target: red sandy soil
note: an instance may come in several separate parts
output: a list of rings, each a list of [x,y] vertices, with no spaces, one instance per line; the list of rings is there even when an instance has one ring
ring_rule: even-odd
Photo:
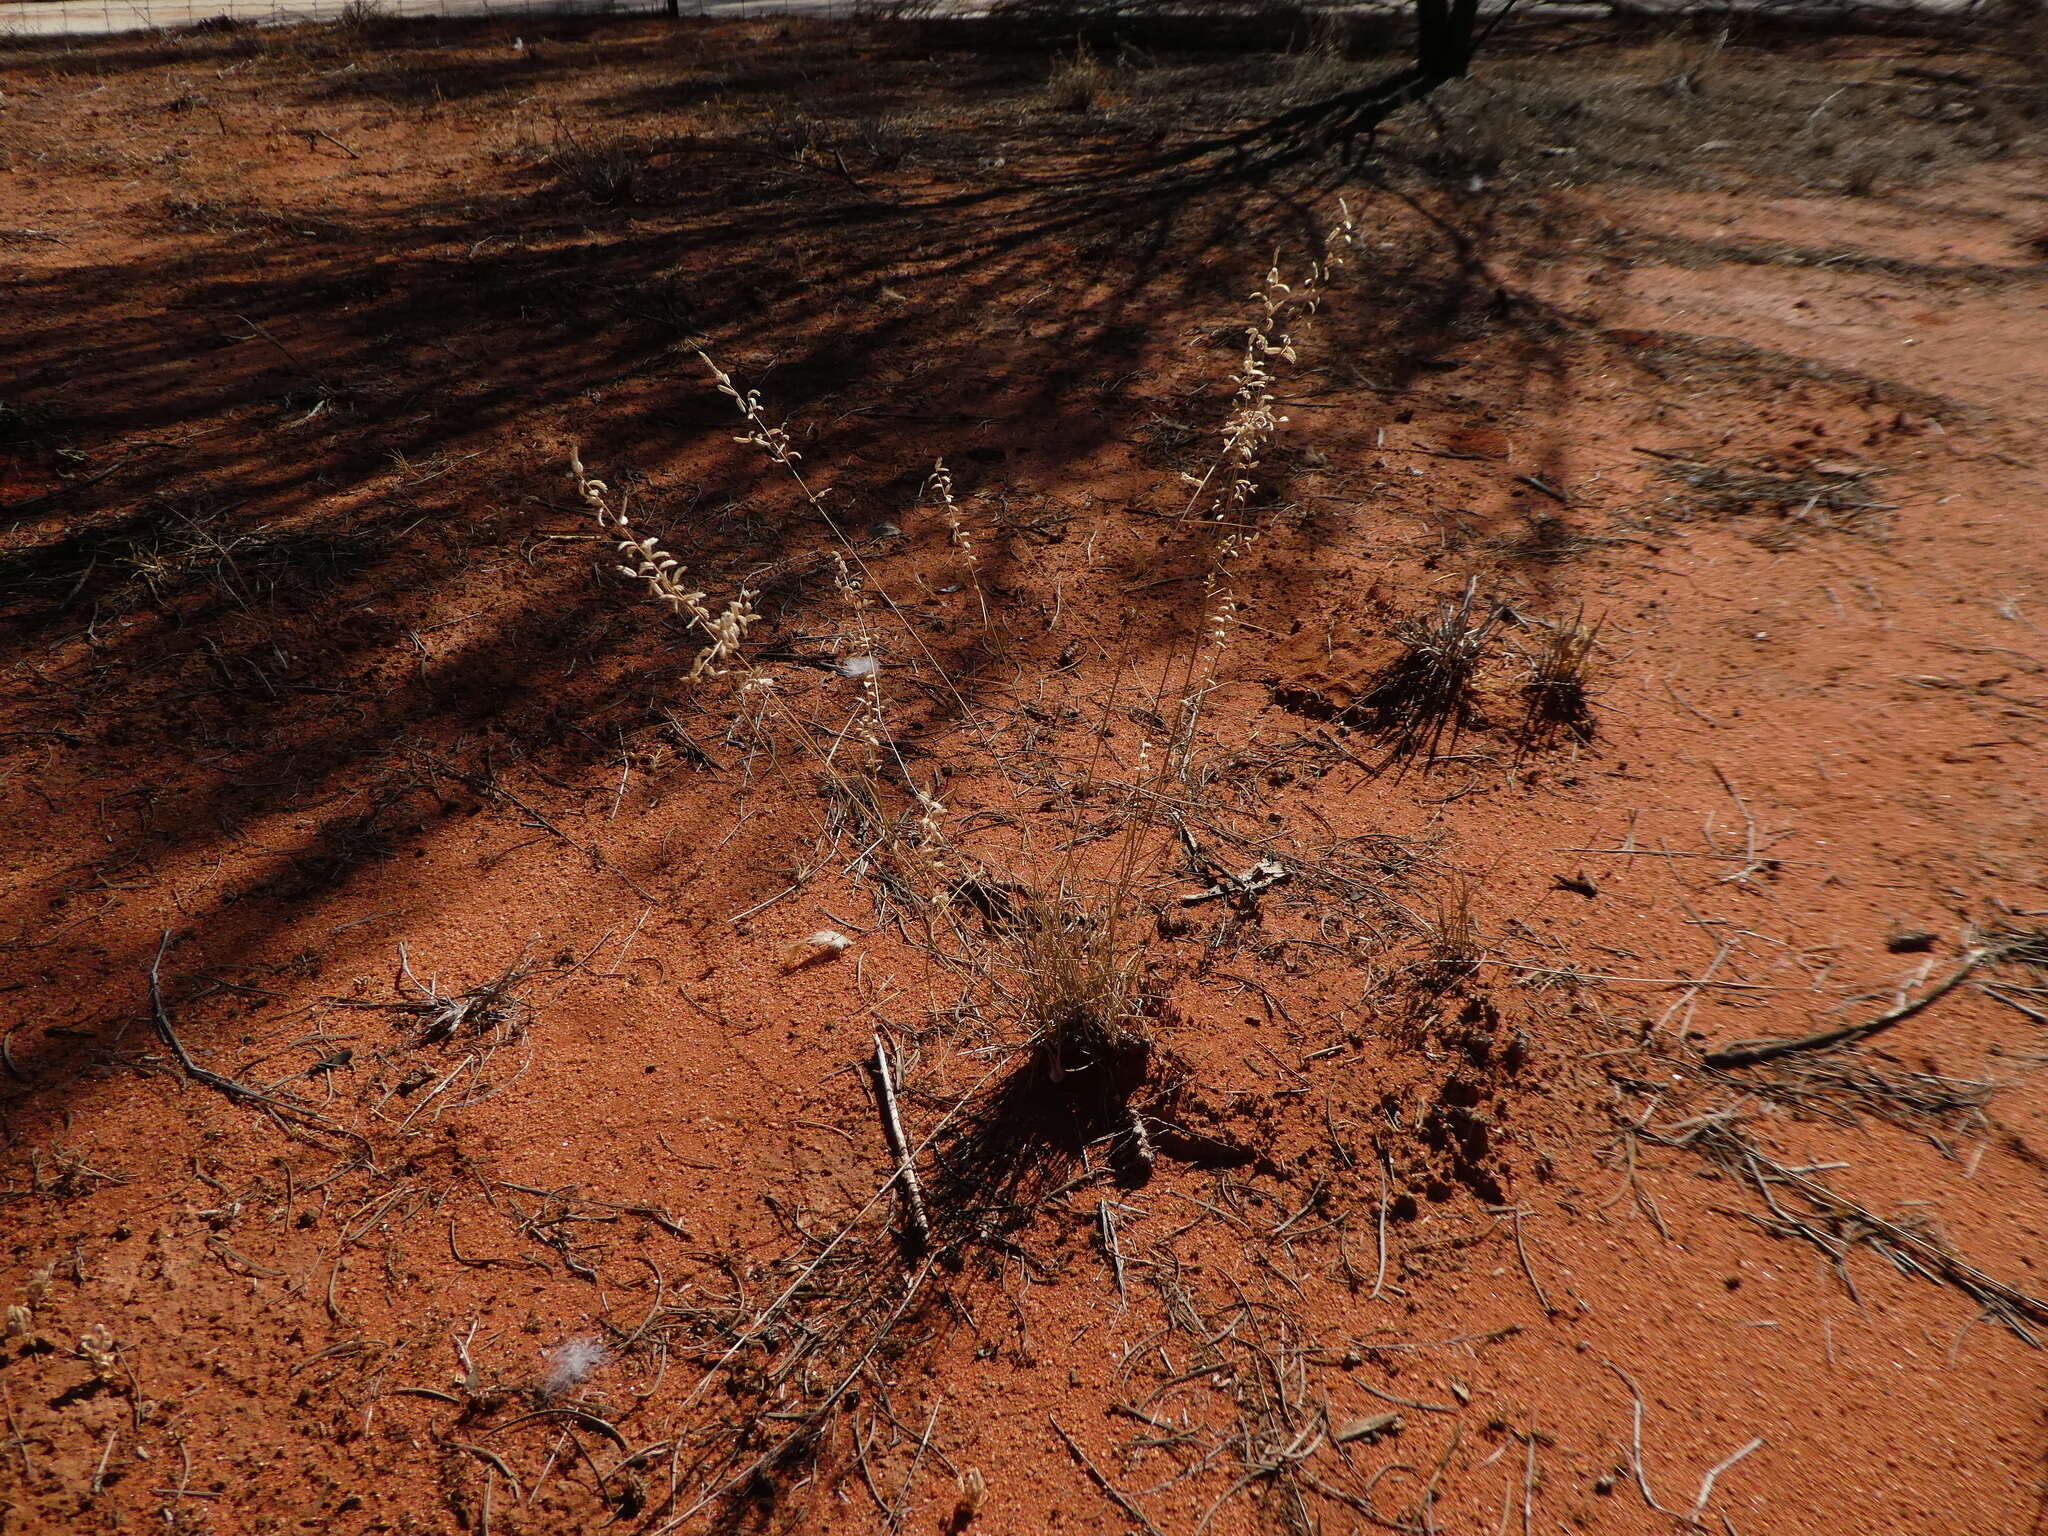
[[[2048,185],[2009,59],[1884,38],[1694,45],[1535,31],[1346,173],[1308,163],[1192,184],[1138,160],[1356,66],[1151,52],[1089,69],[972,30],[619,24],[492,26],[114,40],[0,56],[4,902],[0,1530],[1297,1530],[2008,1534],[2044,1524],[2043,971],[2009,956],[1860,1045],[1717,1071],[1708,1049],[1866,1019],[1954,972],[1966,948],[2041,927],[2044,871]],[[1117,1105],[1050,1084],[1026,1040],[1033,930],[1003,903],[1066,882],[1098,907],[1124,869],[1117,938],[1151,1054],[1129,1095],[1159,1154],[1146,1178]],[[1249,295],[1272,260],[1298,283],[1346,199],[1360,237],[1277,369],[1286,422],[1240,518],[1260,535],[1215,581],[1216,537],[1178,516],[1227,413]],[[620,575],[564,470],[572,444],[718,601],[755,576],[754,682],[688,679],[697,641]],[[1472,583],[1500,618],[1460,734],[1401,761],[1369,700],[1400,639]],[[832,534],[711,389],[699,341],[788,428],[867,575],[858,610],[834,581]],[[1578,613],[1595,622],[1590,735],[1525,727],[1527,654]],[[929,1258],[907,1250],[865,1062],[890,1034],[935,1230]],[[887,744],[870,750],[832,647],[864,625],[878,649]],[[1223,869],[1275,859],[1291,877],[1252,900],[1196,903],[1180,827]],[[1171,680],[1191,664],[1207,692],[1186,772],[1160,776]],[[920,487],[938,455],[952,467],[972,564]],[[802,731],[873,788],[874,814],[831,795]],[[826,927],[853,939],[839,958],[794,965],[789,946]],[[396,1007],[507,981],[465,1013]],[[945,826],[921,840],[898,756]]]

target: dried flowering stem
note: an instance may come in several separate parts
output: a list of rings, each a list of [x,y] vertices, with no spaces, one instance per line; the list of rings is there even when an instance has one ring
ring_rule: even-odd
[[[685,583],[686,568],[651,535],[637,534],[631,527],[624,499],[614,508],[606,482],[589,477],[578,449],[572,446],[569,466],[579,493],[605,533],[612,539],[622,561],[614,568],[622,575],[644,582],[655,599],[687,619],[689,625],[704,634],[710,642],[695,658],[689,677],[722,676],[737,656],[747,630],[760,617],[752,605],[757,593],[745,587],[720,611],[707,606],[706,593]]]
[[[769,422],[764,413],[758,389],[742,391],[732,376],[700,348],[696,355],[710,373],[719,392],[732,401],[748,430],[733,437],[735,442],[760,449],[772,462],[787,470],[805,500],[839,542],[842,550],[834,552],[835,584],[848,602],[863,643],[863,654],[871,664],[875,659],[875,648],[867,631],[864,590],[867,569],[857,550],[800,469],[801,453],[794,448],[786,428]],[[881,721],[876,667],[871,665],[861,671],[848,671],[846,675],[859,677],[874,701],[873,712],[877,727]]]
[[[1194,488],[1181,519],[1200,515],[1205,523],[1230,525],[1231,531],[1217,545],[1203,583],[1205,619],[1201,640],[1184,656],[1178,689],[1161,688],[1179,695],[1179,709],[1161,764],[1162,773],[1184,774],[1189,764],[1201,706],[1212,683],[1217,656],[1233,631],[1241,603],[1231,583],[1231,570],[1259,538],[1259,529],[1231,519],[1246,506],[1257,486],[1255,474],[1264,450],[1287,419],[1276,411],[1275,360],[1298,361],[1294,338],[1287,328],[1290,315],[1305,319],[1319,308],[1323,291],[1355,240],[1355,224],[1347,205],[1340,199],[1340,215],[1325,237],[1325,253],[1296,285],[1286,282],[1276,260],[1251,298],[1256,309],[1247,325],[1244,350],[1233,380],[1237,388],[1222,431],[1222,448],[1203,476],[1183,476]]]
[[[1206,518],[1218,520],[1245,504],[1256,484],[1250,476],[1260,463],[1260,454],[1287,419],[1275,410],[1274,377],[1267,360],[1274,357],[1297,361],[1291,339],[1283,332],[1275,338],[1269,329],[1287,290],[1275,269],[1254,298],[1266,304],[1266,314],[1248,327],[1246,344],[1238,373],[1232,377],[1237,387],[1230,413],[1223,426],[1223,448],[1202,477],[1183,476],[1194,488],[1182,519],[1201,511]]]
[[[840,552],[833,550],[834,584],[847,605],[858,640],[856,654],[840,660],[841,674],[856,680],[859,698],[853,721],[842,735],[852,732],[868,751],[871,762],[888,736],[879,689],[879,661],[866,619],[866,597],[861,577],[853,570]]]
[[[1205,631],[1206,642],[1213,648],[1220,648],[1228,642],[1239,605],[1236,595],[1229,583],[1229,572],[1236,562],[1258,539],[1259,531],[1239,529],[1230,533],[1219,547],[1203,583],[1208,615]]]
[[[757,390],[741,391],[734,379],[700,348],[696,355],[710,373],[720,393],[732,401],[748,429],[733,440],[762,450],[771,460],[785,469],[806,501],[841,545],[846,561],[866,579],[901,626],[905,634],[937,672],[963,719],[986,739],[988,732],[965,697],[960,694],[915,624],[911,623],[885,591],[872,581],[858,550],[799,467],[802,454],[792,447],[788,431],[767,421]]]
[[[990,623],[987,602],[979,581],[979,565],[971,533],[966,526],[954,497],[954,481],[942,458],[937,458],[920,496],[936,504],[949,531],[949,543],[961,552],[961,556],[981,610],[985,631]]]
[[[1212,682],[1217,660],[1233,634],[1240,604],[1229,577],[1237,562],[1260,537],[1257,529],[1237,528],[1228,533],[1217,548],[1203,580],[1205,620],[1201,639],[1189,654],[1179,690],[1180,702],[1162,767],[1176,774],[1184,773],[1189,763],[1201,707]]]
[[[921,494],[938,504],[949,531],[949,542],[962,551],[964,561],[971,570],[977,568],[971,535],[963,524],[953,493],[953,478],[942,458],[937,458]]]
[[[787,430],[767,420],[758,390],[744,390],[701,348],[697,354],[720,392],[733,403],[747,429],[733,440],[758,449],[790,475],[804,499],[837,540],[841,549],[834,552],[835,583],[848,603],[863,654],[842,659],[842,674],[857,678],[861,692],[855,719],[841,736],[851,733],[876,757],[885,747],[905,785],[918,800],[917,841],[926,851],[935,873],[943,877],[948,860],[942,823],[947,807],[935,794],[919,788],[887,727],[880,683],[880,660],[868,621],[868,592],[872,589],[951,692],[963,720],[985,737],[986,731],[966,699],[961,696],[919,632],[872,577],[858,550],[800,469],[801,453],[793,447]],[[948,508],[952,506],[952,480],[942,461],[937,461],[928,486]],[[972,557],[971,543],[955,509],[951,520],[957,543]],[[819,754],[829,767],[839,743]]]
[[[791,446],[791,440],[785,428],[769,423],[763,413],[758,389],[741,392],[730,374],[722,369],[700,348],[697,354],[711,374],[720,392],[731,399],[749,426],[749,431],[734,438],[735,442],[761,448],[775,462],[793,471],[803,455]],[[818,499],[805,486],[806,494],[815,505]]]
[[[1325,238],[1326,252],[1321,262],[1313,262],[1299,287],[1286,283],[1276,261],[1251,299],[1257,310],[1248,324],[1245,345],[1237,373],[1231,379],[1237,388],[1222,430],[1222,448],[1203,476],[1182,476],[1194,488],[1182,519],[1200,512],[1206,519],[1219,521],[1245,504],[1256,487],[1252,472],[1258,468],[1261,454],[1287,419],[1276,411],[1274,359],[1298,362],[1293,337],[1285,328],[1288,312],[1310,315],[1319,307],[1321,291],[1355,241],[1355,222],[1340,198],[1340,216]]]

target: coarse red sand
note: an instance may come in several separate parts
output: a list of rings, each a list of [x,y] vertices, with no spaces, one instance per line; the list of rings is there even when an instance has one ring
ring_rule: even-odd
[[[2048,315],[2041,158],[1983,153],[1862,194],[1792,184],[1757,144],[1712,185],[1645,173],[1548,182],[1431,161],[1420,115],[1355,173],[1073,182],[1172,128],[1138,108],[1142,63],[1092,75],[937,29],[615,22],[522,36],[506,25],[41,43],[0,56],[0,345],[4,1076],[0,1531],[664,1530],[1662,1532],[2000,1534],[2043,1525],[2043,1294],[2043,971],[2008,959],[1859,1046],[1715,1071],[1706,1050],[1872,1017],[2043,914]],[[1065,878],[1092,903],[1121,867],[1118,938],[1151,1046],[1145,1081],[1071,1112],[1024,1041],[1037,894]],[[1284,424],[1230,559],[1178,513],[1212,455],[1266,263],[1298,284],[1343,195],[1360,238],[1276,368]],[[572,445],[718,603],[755,580],[754,679],[688,680],[695,642],[620,576],[564,470]],[[1392,761],[1374,679],[1467,583],[1500,610],[1462,727],[1431,762]],[[857,600],[835,583],[831,532],[710,387],[697,340],[788,429],[866,576]],[[907,1252],[867,1069],[878,1030],[898,1042],[905,1133],[920,1143],[935,1246]],[[1588,730],[1530,724],[1527,657],[1578,615],[1597,627]],[[1903,59],[1997,79],[1998,59],[1854,38],[1772,55],[1816,99]],[[1552,63],[1655,84],[1658,53],[1624,36]],[[1162,774],[1176,677],[1204,685],[1187,771]],[[1183,900],[1270,857],[1289,875],[1254,899]],[[835,659],[876,648],[880,731]],[[942,806],[946,854],[920,838],[903,774]],[[919,488],[943,455],[969,548]],[[808,965],[790,947],[825,928],[854,942]],[[1148,1178],[1129,1138],[1124,1091],[1157,1148]]]

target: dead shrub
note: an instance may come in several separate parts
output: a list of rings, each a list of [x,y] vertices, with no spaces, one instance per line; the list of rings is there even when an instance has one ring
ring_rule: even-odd
[[[606,207],[632,201],[640,163],[636,147],[628,137],[608,135],[586,140],[577,139],[565,126],[558,124],[555,137],[547,153],[547,163],[560,182],[578,189],[593,206]]]
[[[335,32],[348,41],[359,43],[373,43],[383,40],[404,25],[403,19],[388,10],[380,0],[347,0],[333,25]]]
[[[886,172],[898,168],[909,155],[910,137],[897,121],[871,117],[857,120],[850,129],[850,140],[867,158],[869,166],[873,171]]]
[[[1055,112],[1082,113],[1098,110],[1108,102],[1112,72],[1083,43],[1069,56],[1056,61],[1047,82],[1045,93],[1048,104]]]
[[[760,138],[769,152],[778,158],[797,163],[808,163],[811,156],[826,147],[829,135],[820,120],[805,115],[783,116],[778,114],[769,118],[760,131]]]

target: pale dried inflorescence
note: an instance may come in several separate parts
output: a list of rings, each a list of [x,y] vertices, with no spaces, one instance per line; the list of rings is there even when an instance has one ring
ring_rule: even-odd
[[[1179,688],[1178,714],[1165,747],[1162,770],[1183,776],[1189,768],[1196,725],[1218,655],[1237,624],[1241,602],[1232,582],[1232,569],[1259,538],[1258,527],[1235,516],[1246,507],[1257,487],[1255,474],[1265,449],[1286,419],[1276,410],[1274,360],[1297,361],[1294,339],[1286,327],[1290,316],[1306,318],[1319,308],[1322,292],[1355,241],[1355,225],[1346,203],[1339,201],[1340,216],[1327,232],[1323,259],[1311,263],[1299,285],[1286,283],[1276,260],[1252,298],[1255,310],[1248,324],[1231,410],[1222,429],[1222,448],[1203,476],[1183,476],[1194,489],[1182,519],[1199,514],[1204,522],[1231,529],[1215,548],[1204,581],[1205,619],[1201,643],[1188,658]]]
[[[711,375],[720,393],[731,400],[749,429],[733,441],[760,449],[775,463],[786,469],[811,507],[833,532],[847,552],[832,551],[836,586],[848,604],[855,649],[839,663],[842,674],[855,680],[860,690],[860,706],[849,732],[874,756],[890,741],[883,710],[877,649],[867,619],[868,601],[864,588],[864,565],[818,493],[806,480],[799,466],[802,454],[793,447],[787,430],[768,421],[762,409],[758,390],[741,391],[731,375],[700,349],[697,355]]]
[[[922,492],[922,498],[936,503],[947,526],[949,542],[959,551],[982,614],[984,628],[990,623],[987,599],[981,588],[979,564],[971,533],[965,524],[954,496],[954,481],[942,458],[937,458]]]
[[[917,799],[919,810],[909,842],[917,851],[929,873],[936,901],[943,906],[952,882],[959,874],[959,863],[952,855],[944,823],[949,808],[935,793],[920,789],[913,783],[911,788]]]
[[[1230,413],[1223,426],[1223,449],[1203,478],[1187,477],[1195,487],[1189,513],[1206,503],[1205,515],[1218,521],[1245,504],[1256,486],[1251,474],[1259,466],[1261,453],[1287,419],[1276,411],[1271,358],[1297,361],[1291,338],[1284,332],[1273,334],[1290,290],[1276,268],[1270,271],[1265,285],[1252,296],[1264,309],[1247,329],[1247,338],[1238,373],[1232,377],[1237,387]]]
[[[960,1492],[951,1521],[952,1530],[963,1531],[978,1517],[986,1501],[988,1489],[984,1475],[975,1466],[969,1466],[957,1476]]]
[[[77,1355],[87,1363],[92,1370],[96,1381],[112,1380],[117,1364],[117,1344],[113,1336],[103,1323],[94,1323],[78,1340]]]
[[[917,796],[920,807],[920,813],[917,823],[919,842],[927,844],[941,844],[943,840],[943,821],[947,807],[935,794],[918,790]]]
[[[1276,411],[1274,360],[1298,361],[1292,335],[1285,329],[1288,313],[1310,315],[1319,307],[1321,292],[1355,241],[1355,224],[1346,204],[1340,199],[1340,217],[1327,234],[1324,259],[1312,263],[1299,287],[1286,283],[1276,261],[1250,299],[1257,309],[1248,325],[1244,350],[1233,382],[1237,389],[1223,427],[1221,449],[1205,475],[1183,477],[1194,488],[1183,518],[1199,512],[1207,519],[1220,521],[1246,504],[1257,485],[1253,476],[1264,450],[1287,419]]]
[[[711,374],[720,392],[733,402],[748,425],[750,431],[733,439],[737,442],[761,448],[777,464],[793,468],[803,455],[793,448],[788,433],[782,427],[770,424],[763,414],[758,390],[740,391],[731,375],[700,349],[697,354]]]
[[[868,603],[862,577],[837,550],[830,552],[834,570],[834,584],[846,604],[851,620],[853,653],[842,657],[837,666],[842,675],[855,680],[859,693],[859,708],[851,732],[872,754],[878,752],[887,735],[879,687],[880,666],[867,618]],[[848,636],[834,643],[843,647]]]
[[[923,495],[938,505],[949,532],[949,542],[961,551],[964,561],[971,571],[978,566],[971,535],[963,522],[953,494],[954,488],[952,476],[943,458],[934,460],[934,467],[925,484]]]
[[[589,477],[576,449],[572,447],[569,466],[579,493],[606,534],[612,538],[623,562],[615,567],[622,575],[645,582],[656,599],[686,619],[710,641],[693,662],[691,679],[723,675],[738,657],[746,632],[760,617],[752,605],[757,593],[744,587],[723,609],[714,610],[706,603],[707,594],[685,583],[686,568],[650,535],[640,535],[632,530],[623,497],[615,509],[606,482]]]
[[[1205,637],[1210,645],[1220,647],[1227,642],[1240,604],[1229,582],[1229,572],[1236,562],[1258,539],[1258,531],[1241,529],[1229,534],[1218,549],[1210,569],[1204,577],[1204,589],[1208,615]]]

